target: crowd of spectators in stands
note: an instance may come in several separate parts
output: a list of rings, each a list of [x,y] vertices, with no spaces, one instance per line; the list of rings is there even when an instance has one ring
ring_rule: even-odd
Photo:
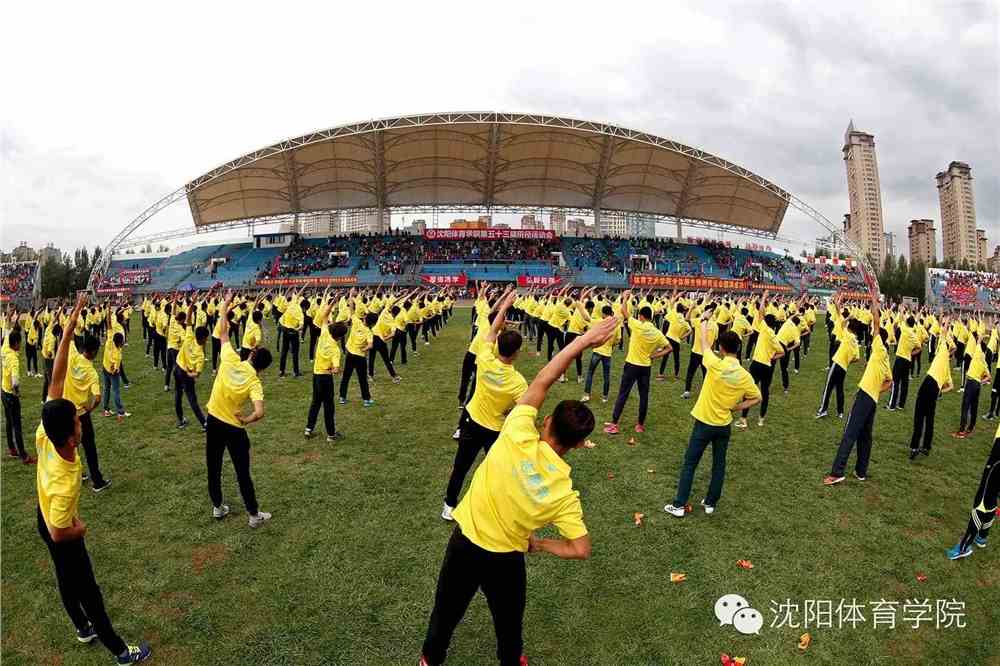
[[[15,298],[30,296],[33,291],[38,262],[20,262],[16,263],[0,264],[0,293]]]
[[[537,239],[498,239],[492,240],[465,239],[461,240],[436,240],[424,242],[422,260],[426,263],[471,262],[512,262],[535,261],[553,261],[551,253],[561,251],[561,244],[559,240]]]
[[[930,271],[931,290],[947,303],[945,304],[976,308],[977,304],[994,308],[1000,306],[1000,275],[993,273],[968,271],[938,270]]]
[[[623,262],[617,251],[621,244],[620,240],[606,236],[598,239],[579,239],[567,247],[566,251],[569,256],[565,256],[564,260],[579,271],[588,266],[596,266],[608,273],[617,272],[622,272],[624,268]]]
[[[302,239],[295,239],[279,256],[276,265],[270,265],[262,268],[260,274],[272,277],[304,276],[319,272],[349,266],[349,257],[345,254],[331,255],[337,248],[334,241],[340,239],[331,239],[327,244],[320,244],[310,243]]]

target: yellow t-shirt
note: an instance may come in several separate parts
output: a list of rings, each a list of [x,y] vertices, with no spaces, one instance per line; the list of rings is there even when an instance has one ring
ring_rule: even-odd
[[[251,320],[246,324],[241,344],[241,347],[245,349],[254,349],[259,345],[263,337],[260,325],[259,325]]]
[[[860,357],[860,351],[859,344],[855,335],[849,331],[845,331],[842,335],[839,346],[833,357],[833,362],[846,371],[851,363]]]
[[[67,373],[64,386],[64,398],[73,402],[80,414],[85,412],[84,406],[89,404],[93,397],[100,396],[100,385],[97,373],[91,361],[75,349],[75,345],[70,345]]]
[[[303,314],[299,302],[290,302],[285,309],[279,321],[280,325],[289,329],[298,329],[302,327],[303,323]]]
[[[610,338],[603,344],[597,347],[593,348],[593,353],[606,357],[612,356],[615,347],[621,339],[622,326],[619,324]],[[591,328],[599,325],[603,320],[592,319],[590,323]]]
[[[861,380],[857,386],[867,394],[877,403],[879,398],[881,386],[886,382],[891,381],[892,376],[888,352],[880,336],[875,336],[871,346],[871,353]]]
[[[193,329],[188,327],[176,361],[177,365],[185,372],[195,374],[200,374],[204,365],[204,350],[198,343]]]
[[[707,340],[702,340],[702,336],[697,332],[692,347],[692,353],[703,354],[703,350],[707,349],[711,349],[717,339],[719,330],[718,325],[714,320],[707,321]],[[695,322],[694,325],[700,328],[700,322]]]
[[[630,334],[628,353],[625,361],[635,366],[648,367],[651,363],[650,355],[659,349],[669,346],[669,342],[659,329],[651,321],[642,321],[636,318],[629,318],[628,323]]]
[[[799,343],[800,339],[800,333],[797,327],[791,319],[787,319],[779,329],[777,336],[778,341],[786,347],[792,346]]]
[[[19,354],[8,346],[4,345],[2,352],[2,389],[4,393],[14,394],[14,384],[20,382],[19,365]]]
[[[353,317],[350,330],[345,346],[348,352],[357,356],[366,356],[367,352],[365,348],[373,342],[373,334],[370,328],[367,327],[362,319],[358,317]]]
[[[912,355],[915,349],[919,348],[920,343],[918,337],[913,328],[906,326],[904,323],[900,325],[900,334],[896,350],[896,356],[907,360],[908,361],[912,360]]]
[[[43,338],[41,350],[41,354],[44,359],[53,360],[57,344],[57,341],[53,333],[51,328],[46,328]]]
[[[741,366],[737,359],[730,357],[718,357],[708,348],[703,355],[702,364],[707,370],[705,381],[702,386],[698,399],[690,414],[701,423],[717,426],[728,426],[732,421],[732,409],[747,398],[761,398],[761,393],[749,372]]]
[[[535,530],[553,523],[565,539],[576,539],[587,535],[578,491],[573,489],[570,466],[545,442],[541,441],[535,425],[538,410],[525,404],[514,407],[504,423],[497,440],[475,472],[469,490],[454,511],[453,516],[465,536],[476,545],[490,552],[527,552],[530,534]]]
[[[241,361],[238,353],[229,345],[224,345],[222,349],[220,363],[209,400],[206,407],[209,414],[222,421],[238,428],[245,428],[236,417],[247,400],[253,401],[264,400],[262,382],[249,361]]]
[[[683,316],[674,309],[666,315],[666,319],[669,325],[666,336],[669,339],[680,343],[691,331],[691,326]]]
[[[110,374],[116,374],[120,368],[122,357],[122,350],[114,344],[113,339],[110,338],[105,341],[102,360],[103,369]]]
[[[477,356],[476,384],[472,399],[467,406],[470,418],[482,427],[499,432],[506,416],[527,389],[528,385],[524,378],[512,365],[504,363],[496,357],[490,344],[482,344]]]
[[[781,350],[781,346],[773,329],[764,322],[763,317],[758,317],[755,325],[758,333],[758,337],[751,360],[769,367],[772,363],[773,356]]]
[[[966,379],[977,381],[981,383],[989,378],[989,369],[986,363],[985,354],[978,341],[974,336],[970,336],[966,354],[971,354],[971,359],[969,367],[966,373]]]
[[[553,305],[548,323],[556,329],[561,329],[570,317],[570,310],[561,300]]]
[[[43,425],[38,424],[35,440],[37,457],[36,486],[39,506],[44,520],[47,526],[57,528],[68,528],[79,515],[79,501],[82,479],[80,457],[74,448],[74,461],[68,461],[61,457],[45,433]]]
[[[317,375],[331,374],[332,370],[341,367],[341,350],[338,342],[330,335],[328,326],[323,326],[319,337],[317,341],[315,352],[313,373]]]
[[[946,340],[942,340],[939,344],[927,373],[937,384],[940,391],[952,386],[950,355],[950,348]]]
[[[171,319],[169,324],[167,340],[167,349],[179,350],[184,338],[185,331],[185,327],[175,319]]]

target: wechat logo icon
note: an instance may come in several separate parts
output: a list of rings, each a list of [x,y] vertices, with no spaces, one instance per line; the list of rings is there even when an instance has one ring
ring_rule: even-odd
[[[759,634],[763,624],[763,616],[759,611],[751,606],[747,599],[737,594],[725,594],[716,601],[714,609],[715,615],[721,626],[728,624],[734,626],[740,634]]]

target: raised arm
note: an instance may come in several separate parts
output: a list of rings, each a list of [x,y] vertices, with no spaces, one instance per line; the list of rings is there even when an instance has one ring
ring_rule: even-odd
[[[69,316],[56,352],[53,365],[52,376],[48,391],[47,398],[51,400],[63,397],[65,379],[67,370],[70,347],[73,341],[76,323],[82,309],[85,305],[87,300],[87,293],[79,293],[74,309]]]
[[[517,297],[517,292],[509,287],[503,298],[498,299],[499,307],[486,338],[487,343],[491,345],[495,342],[504,324],[507,311]]]
[[[588,348],[601,345],[611,337],[621,320],[615,317],[610,317],[603,320],[584,334],[562,349],[536,376],[525,393],[518,402],[519,405],[528,405],[536,408],[540,408],[551,385],[559,379],[576,357]]]
[[[219,335],[220,343],[223,347],[229,343],[229,324],[228,315],[233,297],[233,293],[231,289],[226,294],[218,312],[219,320],[219,327],[220,331]]]

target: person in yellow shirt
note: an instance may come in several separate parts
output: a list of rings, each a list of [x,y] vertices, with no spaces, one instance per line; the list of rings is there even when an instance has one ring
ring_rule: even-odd
[[[675,293],[667,307],[667,311],[663,323],[665,335],[672,349],[674,372],[674,380],[679,379],[681,356],[681,343],[691,334],[691,327],[686,318],[687,308],[683,303],[677,302],[677,294]],[[665,379],[667,356],[662,356],[657,380]]]
[[[583,334],[590,320],[590,314],[593,310],[595,304],[589,299],[594,287],[583,290],[575,301],[571,301],[571,314],[566,326],[564,337],[564,345],[568,345],[577,337]],[[583,383],[582,356],[575,359],[577,383]]]
[[[910,372],[914,357],[920,352],[920,341],[915,330],[916,320],[912,315],[908,315],[906,319],[900,322],[896,353],[892,371],[893,379],[893,385],[890,395],[890,399],[886,409],[890,411],[904,409],[908,392]]]
[[[245,427],[260,420],[265,416],[263,386],[259,375],[272,364],[272,355],[266,347],[257,347],[246,361],[241,360],[229,340],[229,313],[233,297],[231,290],[226,295],[219,312],[221,361],[206,408],[206,455],[209,496],[213,506],[213,517],[220,520],[230,513],[230,507],[222,502],[221,471],[224,452],[228,450],[236,475],[241,495],[249,517],[247,522],[252,529],[271,519],[272,514],[260,511],[250,470],[250,441]],[[253,406],[253,412],[245,416],[243,409],[248,400]]]
[[[197,421],[204,431],[208,429],[206,419],[199,406],[195,385],[195,381],[203,371],[205,363],[204,346],[209,336],[208,329],[204,326],[194,326],[192,313],[190,308],[186,318],[187,323],[184,336],[177,358],[175,369],[174,402],[175,412],[178,421],[177,425],[178,429],[183,429],[189,424],[184,416],[182,406],[182,395],[186,395],[188,402]]]
[[[299,362],[299,349],[301,332],[305,324],[301,297],[302,291],[301,289],[289,298],[279,322],[281,329],[281,349],[279,378],[286,377],[286,364],[289,353],[291,351],[293,373],[295,377],[300,377]]]
[[[856,444],[858,449],[854,475],[860,481],[866,481],[872,445],[874,424],[879,396],[891,387],[892,377],[888,351],[885,346],[886,332],[880,328],[880,319],[878,295],[876,291],[871,297],[871,311],[872,341],[871,352],[842,437],[829,474],[823,480],[824,485],[834,485],[845,480],[845,470],[850,455]]]
[[[154,335],[153,356],[153,361],[154,369],[159,369],[161,361],[165,369],[167,363],[166,338],[170,321],[170,317],[168,310],[170,306],[166,299],[160,299],[160,304],[154,310],[154,324],[153,331]]]
[[[731,331],[727,330],[719,334],[719,346],[722,356],[716,356],[709,346],[705,345],[702,360],[707,372],[691,415],[695,420],[687,449],[684,456],[676,493],[672,502],[664,507],[665,511],[676,517],[684,518],[696,468],[708,446],[712,446],[712,471],[708,492],[701,503],[706,514],[713,514],[721,497],[726,468],[726,455],[732,430],[733,412],[750,408],[761,401],[761,393],[749,372],[741,366],[737,355],[741,344],[739,337]],[[708,319],[712,314],[704,313],[695,336],[705,338],[709,333]]]
[[[791,353],[798,350],[801,344],[801,338],[799,326],[801,320],[798,315],[793,315],[786,319],[779,329],[777,335],[777,339],[783,348],[784,354],[780,359],[779,363],[783,389],[786,395],[789,391],[790,384],[788,368]],[[794,370],[796,374],[800,371],[796,367]]]
[[[375,382],[375,365],[376,355],[380,356],[394,384],[398,384],[402,379],[397,373],[389,355],[389,342],[393,339],[395,332],[395,317],[399,310],[398,306],[394,304],[394,299],[389,298],[384,303],[382,309],[378,314],[376,322],[372,329],[373,336],[372,340],[373,344],[368,353],[368,375],[371,382]]]
[[[142,662],[151,655],[151,647],[143,641],[135,645],[126,644],[115,631],[105,609],[103,600],[85,544],[86,526],[80,517],[81,464],[77,449],[82,442],[83,434],[75,403],[63,397],[76,323],[87,298],[81,294],[71,314],[54,357],[52,378],[35,437],[36,448],[40,458],[36,472],[37,512],[37,530],[51,555],[62,603],[75,628],[77,641],[89,643],[97,637],[120,665]]]
[[[255,304],[251,312],[249,320],[244,330],[241,342],[240,355],[242,360],[246,360],[253,349],[261,345],[264,339],[262,327],[263,317],[263,313]]]
[[[410,299],[414,297],[418,290],[414,290],[403,296],[397,300],[396,313],[394,316],[394,332],[389,357],[391,362],[395,364],[396,360],[397,351],[400,352],[400,362],[403,366],[407,365],[407,313],[411,303]]]
[[[40,322],[38,318],[38,313],[28,314],[25,322],[22,327],[24,334],[24,343],[26,358],[26,375],[29,377],[41,377],[38,367],[38,349],[40,333]]]
[[[603,383],[602,402],[606,403],[609,397],[611,358],[615,345],[620,341],[622,327],[618,326],[610,338],[603,344],[593,348],[584,391],[581,401],[585,403],[590,401],[594,375],[598,365],[602,366]],[[601,306],[602,320],[592,318],[588,323],[588,329],[598,326],[603,319],[613,318],[613,308],[606,304]]]
[[[768,411],[770,388],[773,379],[774,367],[774,362],[784,356],[784,351],[775,331],[778,327],[778,322],[774,314],[764,314],[767,310],[767,303],[768,291],[762,294],[757,316],[754,322],[757,339],[753,349],[749,371],[755,382],[759,386],[762,396],[758,426],[762,427]],[[736,429],[743,430],[748,428],[747,420],[749,413],[749,409],[744,409],[736,425]]]
[[[652,312],[649,306],[642,307],[638,313],[638,318],[631,318],[628,304],[631,293],[626,290],[622,300],[622,313],[630,332],[629,347],[618,393],[614,407],[611,422],[606,423],[603,432],[607,434],[619,434],[618,422],[633,385],[637,385],[639,394],[639,413],[634,432],[641,433],[645,431],[644,425],[647,412],[652,359],[671,353],[672,348],[663,333],[651,322]]]
[[[122,352],[124,344],[124,334],[119,331],[114,331],[109,339],[105,340],[102,362],[103,387],[102,391],[103,401],[103,416],[108,417],[113,415],[109,408],[113,397],[118,421],[132,415],[124,409],[121,399],[121,374]]]
[[[690,398],[695,373],[700,369],[705,377],[705,369],[701,358],[705,349],[711,349],[715,344],[719,331],[719,327],[714,318],[715,311],[717,307],[714,302],[706,304],[696,311],[698,316],[707,311],[713,314],[713,318],[708,321],[708,334],[704,338],[696,337],[691,348],[689,358],[689,364],[686,371],[685,386],[682,398],[686,399]]]
[[[2,387],[0,387],[0,399],[2,403],[5,425],[5,435],[10,457],[19,458],[24,464],[29,465],[34,463],[35,459],[27,454],[23,443],[22,420],[20,397],[20,368],[19,351],[21,347],[21,333],[19,329],[14,329],[7,333],[2,348]]]
[[[51,382],[53,364],[57,345],[62,336],[62,327],[60,326],[56,317],[52,317],[46,327],[42,337],[41,352],[44,368],[44,374],[41,403],[44,404],[48,391],[48,387]]]
[[[960,439],[968,438],[974,431],[977,419],[979,398],[981,390],[981,385],[990,383],[990,374],[985,358],[985,353],[979,341],[979,334],[970,331],[967,338],[966,351],[971,357],[964,374],[964,390],[962,399],[959,430],[953,436]]]
[[[96,357],[100,347],[100,341],[87,333],[80,351],[74,345],[69,354],[69,367],[64,390],[65,397],[73,402],[76,406],[82,431],[81,443],[83,447],[89,471],[93,491],[98,494],[111,486],[111,480],[104,477],[100,467],[96,439],[91,413],[101,402],[101,391],[100,380],[92,362]]]
[[[336,428],[335,417],[333,376],[342,370],[340,342],[347,332],[347,325],[343,322],[330,322],[328,318],[332,303],[324,295],[322,305],[314,317],[314,321],[321,329],[314,356],[312,395],[312,400],[308,411],[305,438],[312,438],[321,406],[324,414],[324,423],[327,434],[327,442],[333,442],[344,437]]]
[[[518,664],[523,654],[522,624],[527,592],[524,552],[547,552],[565,559],[588,559],[591,545],[578,493],[573,487],[569,466],[564,459],[569,452],[584,445],[594,426],[594,416],[587,406],[577,401],[563,401],[544,419],[541,434],[534,423],[549,389],[564,373],[577,354],[605,342],[620,322],[614,318],[605,320],[563,349],[542,369],[505,419],[498,438],[475,472],[470,487],[452,515],[457,523],[448,544],[438,581],[434,604],[422,649],[421,664],[443,664],[453,634],[475,592],[481,588],[492,611],[497,642],[496,654],[501,664]],[[562,539],[536,538],[533,531],[554,523]]]
[[[519,331],[503,330],[507,314],[516,296],[516,291],[509,290],[502,295],[489,327],[480,338],[477,334],[475,386],[471,400],[464,409],[459,425],[459,438],[450,478],[447,485],[441,517],[451,522],[453,509],[458,505],[458,496],[467,474],[481,449],[486,455],[499,435],[505,417],[527,389],[527,383],[513,365],[523,341]]]
[[[375,405],[370,393],[367,371],[368,352],[373,346],[373,334],[370,328],[377,323],[378,317],[375,313],[368,313],[362,316],[357,316],[357,305],[355,305],[355,313],[351,321],[350,332],[345,346],[347,354],[344,369],[339,388],[339,401],[342,405],[347,403],[347,392],[352,374],[357,373],[364,407]]]
[[[857,320],[852,319],[843,330],[829,369],[819,408],[816,415],[817,419],[826,417],[831,394],[835,393],[838,418],[844,419],[844,384],[849,365],[860,358],[860,341],[864,336],[864,324]]]
[[[910,445],[910,460],[916,458],[919,452],[926,456],[930,454],[934,431],[934,420],[939,396],[953,389],[950,361],[953,344],[946,334],[941,339],[932,359],[927,373],[918,390],[914,412],[914,422]],[[943,318],[944,323],[948,318]]]
[[[164,379],[164,391],[169,393],[177,356],[183,341],[187,317],[187,312],[181,309],[179,301],[179,296],[175,294],[172,301],[165,310],[169,318],[166,335],[166,355]]]

